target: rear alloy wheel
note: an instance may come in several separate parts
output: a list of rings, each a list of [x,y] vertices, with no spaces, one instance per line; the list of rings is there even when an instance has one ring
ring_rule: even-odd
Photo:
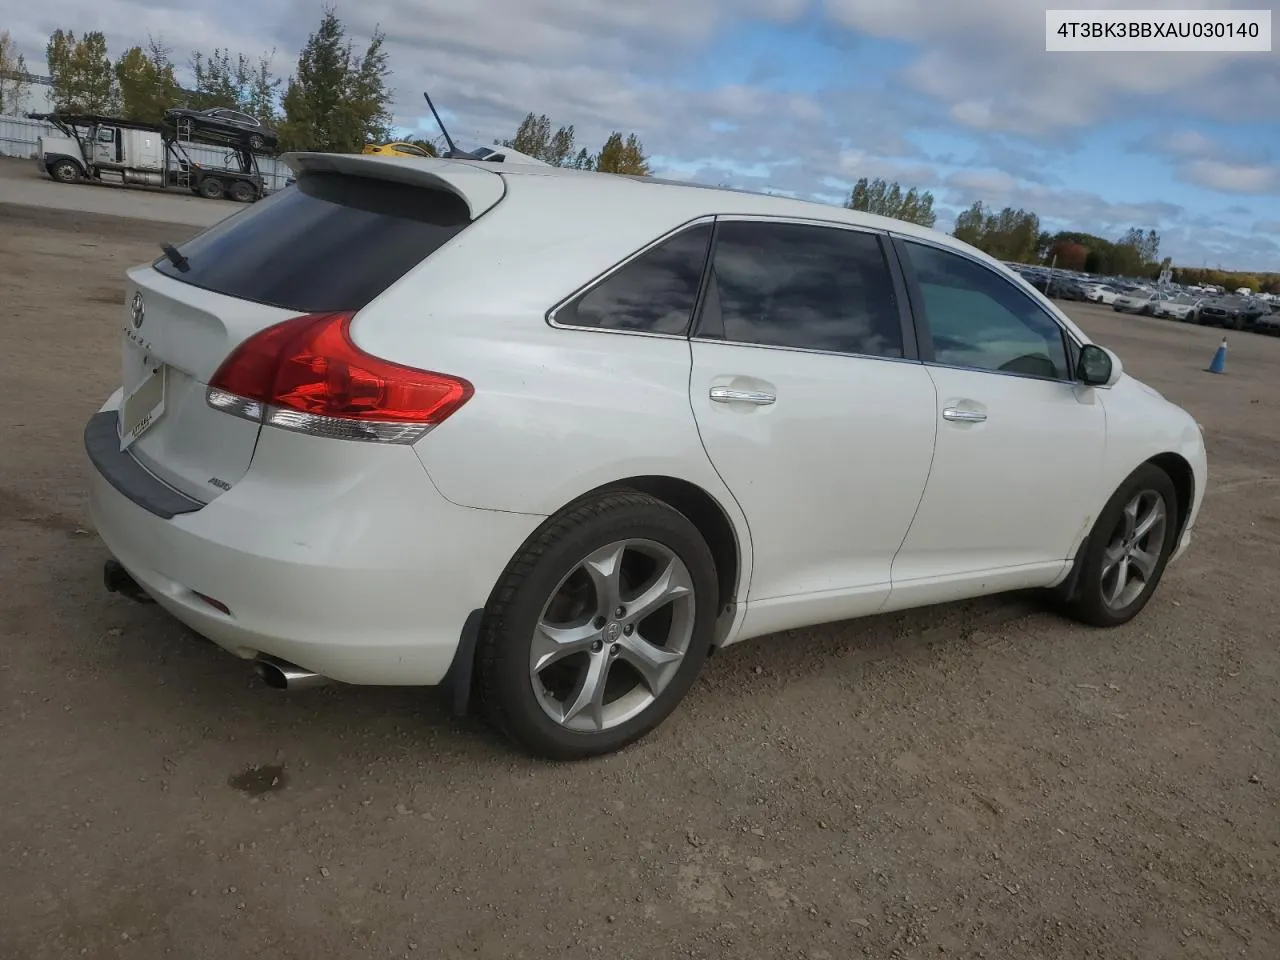
[[[199,182],[198,191],[201,196],[207,199],[219,199],[224,196],[225,186],[223,180],[217,177],[207,177]]]
[[[1164,471],[1151,464],[1144,464],[1126,479],[1096,521],[1081,561],[1082,565],[1075,595],[1067,604],[1068,613],[1082,622],[1101,627],[1117,626],[1129,621],[1142,610],[1157,587],[1176,542],[1178,533],[1178,499],[1173,483]]]
[[[582,759],[615,751],[650,732],[669,715],[693,683],[708,652],[718,606],[715,564],[703,538],[688,519],[656,498],[622,490],[570,508],[547,523],[509,565],[488,608],[477,651],[478,697],[490,721],[535,755],[556,760]]]
[[[265,140],[260,134],[254,134],[249,137],[249,144],[251,149],[255,150],[262,150],[265,145]]]

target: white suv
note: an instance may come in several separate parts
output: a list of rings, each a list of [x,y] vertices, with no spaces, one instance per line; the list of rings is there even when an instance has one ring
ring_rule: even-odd
[[[302,154],[288,158],[298,182],[128,274],[127,306],[121,316],[125,382],[86,426],[93,519],[109,551],[108,586],[161,607],[283,686],[326,678],[358,684],[447,685],[461,710],[474,694],[486,716],[543,757],[578,758],[615,750],[656,727],[690,688],[711,648],[792,628],[1023,588],[1050,588],[1071,614],[1092,625],[1120,625],[1146,605],[1169,559],[1187,545],[1206,485],[1202,435],[1192,417],[1128,375],[1050,302],[999,263],[950,237],[908,224],[807,202],[625,177],[483,162]]]

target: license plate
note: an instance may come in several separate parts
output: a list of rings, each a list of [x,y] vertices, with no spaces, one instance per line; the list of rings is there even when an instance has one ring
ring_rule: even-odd
[[[142,379],[125,399],[120,409],[121,429],[121,450],[125,450],[151,427],[164,414],[166,383],[166,366],[146,356],[142,366]]]

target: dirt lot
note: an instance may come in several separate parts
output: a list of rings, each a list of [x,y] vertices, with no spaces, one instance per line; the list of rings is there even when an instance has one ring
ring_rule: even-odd
[[[0,205],[12,203],[79,212],[86,212],[200,226],[210,225],[235,212],[244,209],[245,205],[227,200],[210,201],[176,188],[161,190],[145,187],[81,183],[72,185],[57,183],[39,171],[34,160],[0,157]]]
[[[1280,340],[1234,334],[1226,377],[1203,374],[1219,332],[1073,307],[1088,331],[1123,355],[1130,370],[1187,407],[1206,425],[1213,476],[1196,541],[1142,617],[1106,634],[1071,625],[1018,597],[807,630],[742,645],[715,657],[687,703],[653,738],[621,755],[588,765],[548,766],[520,758],[476,722],[454,723],[438,700],[420,691],[332,687],[286,695],[265,689],[245,664],[198,640],[157,610],[106,595],[100,583],[104,549],[87,527],[80,429],[119,378],[114,312],[122,309],[122,270],[195,229],[0,206],[0,375],[7,414],[0,426],[0,552],[8,559],[0,608],[0,958],[458,957],[755,958],[1266,958],[1280,957],[1279,651],[1280,427],[1276,411]],[[233,778],[262,763],[283,766],[282,783],[260,795]]]

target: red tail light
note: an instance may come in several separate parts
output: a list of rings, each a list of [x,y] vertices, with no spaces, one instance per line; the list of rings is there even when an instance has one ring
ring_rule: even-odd
[[[301,432],[336,438],[411,443],[447,418],[475,393],[467,380],[396,364],[364,353],[350,340],[350,312],[297,316],[261,331],[239,345],[212,376],[206,396],[211,407],[249,419]]]

